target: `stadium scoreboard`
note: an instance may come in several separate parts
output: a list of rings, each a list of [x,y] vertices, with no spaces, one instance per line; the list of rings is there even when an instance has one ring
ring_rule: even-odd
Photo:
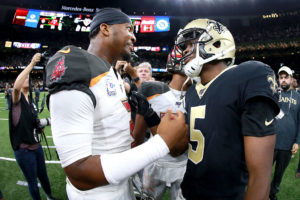
[[[17,8],[12,23],[15,24],[28,27],[41,29],[63,31],[90,32],[90,25],[94,14],[80,13],[76,13],[56,11],[47,11],[31,9],[21,8]],[[129,16],[133,24],[135,33],[142,33],[165,32],[170,31],[170,16]]]

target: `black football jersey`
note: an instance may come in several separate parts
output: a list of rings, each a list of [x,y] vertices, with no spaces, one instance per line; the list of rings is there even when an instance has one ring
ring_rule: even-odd
[[[182,185],[183,196],[187,199],[230,199],[230,200],[243,198],[243,194],[248,181],[248,174],[245,159],[243,137],[245,135],[241,122],[241,117],[246,101],[254,97],[262,96],[272,100],[276,106],[278,100],[277,89],[277,85],[274,72],[269,66],[263,63],[255,61],[248,61],[237,66],[229,67],[206,85],[199,84],[191,86],[186,93],[185,101],[185,105],[187,113],[187,121],[189,125],[189,136],[190,140],[188,154],[189,158],[186,171]],[[263,133],[263,135],[268,135],[271,133]]]

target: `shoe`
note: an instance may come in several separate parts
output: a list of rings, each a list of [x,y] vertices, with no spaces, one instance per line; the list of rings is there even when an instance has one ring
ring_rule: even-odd
[[[52,196],[45,195],[47,196],[47,200],[59,200],[57,199]]]
[[[300,178],[300,172],[297,172],[296,174],[296,178]]]

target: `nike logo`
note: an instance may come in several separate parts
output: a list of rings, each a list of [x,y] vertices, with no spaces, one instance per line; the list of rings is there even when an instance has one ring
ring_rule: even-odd
[[[70,54],[70,48],[66,49],[68,50],[61,50],[57,52],[68,54],[69,52]]]
[[[269,121],[265,120],[265,126],[268,126],[275,120],[273,119]]]

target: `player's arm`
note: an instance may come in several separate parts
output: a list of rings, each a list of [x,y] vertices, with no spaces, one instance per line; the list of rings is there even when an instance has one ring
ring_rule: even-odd
[[[36,53],[33,57],[30,63],[18,76],[14,84],[13,90],[12,93],[12,101],[15,105],[16,104],[20,101],[21,95],[21,89],[25,81],[29,76],[29,75],[35,64],[39,62],[41,58],[41,54],[40,53]]]
[[[129,96],[129,102],[132,109],[136,112],[136,116],[134,128],[132,135],[132,136],[134,140],[131,146],[134,147],[139,145],[143,143],[144,141],[147,128],[147,123],[145,119],[146,112],[147,113],[151,115],[156,113],[152,110],[149,103],[145,97],[141,94],[135,91],[132,91]],[[156,121],[155,130],[160,121],[159,117],[157,123]]]
[[[144,117],[138,114],[137,113],[136,118],[135,127],[133,132],[133,136],[135,140],[134,142],[135,146],[137,146],[143,143],[144,141],[146,129],[147,126],[145,120],[144,122]],[[174,157],[178,156],[184,153],[188,148],[188,144],[189,140],[188,135],[188,129],[186,129],[184,136],[177,142],[170,152],[170,154]],[[158,125],[152,127],[150,127],[150,130],[153,136],[157,134]],[[141,127],[139,126],[143,126],[143,129],[137,128],[137,130],[136,131],[136,126]]]
[[[50,107],[52,123],[52,132],[55,145],[65,172],[72,184],[77,188],[81,190],[86,190],[108,184],[118,184],[130,176],[157,159],[166,155],[172,149],[184,132],[186,128],[184,122],[184,117],[183,113],[178,113],[178,116],[171,118],[171,111],[168,111],[166,117],[162,121],[158,129],[159,134],[138,147],[120,153],[97,155],[92,155],[93,121],[93,104],[89,96],[82,92],[73,90],[71,91],[62,91],[52,95],[50,101]],[[175,135],[169,133],[175,133]]]
[[[178,156],[182,154],[188,149],[189,139],[188,129],[189,128],[187,128],[185,133],[181,140],[180,140],[170,152],[170,154],[174,157]],[[188,119],[186,115],[187,115],[186,111],[184,110],[185,111],[185,115],[186,125],[188,127],[188,121],[187,121]]]
[[[124,71],[130,76],[137,88],[139,88],[141,86],[142,82],[139,78],[137,72],[137,71],[133,66],[132,67],[130,63],[126,63],[124,66]]]
[[[138,146],[139,145],[143,143],[144,143],[145,135],[147,127],[147,125],[145,121],[143,116],[137,113],[136,115],[135,122],[134,130],[133,131],[132,136],[134,139],[133,144],[132,142],[132,147]]]
[[[171,156],[176,157],[184,153],[188,148],[189,139],[188,132],[188,125],[185,126],[187,127],[186,131],[180,141],[178,141],[174,147],[170,152]]]
[[[247,190],[244,200],[248,200],[267,200],[269,195],[270,185],[270,181],[272,170],[273,157],[276,137],[275,135],[274,124],[276,113],[274,104],[269,100],[267,98],[259,97],[247,101],[244,111],[242,115],[242,129],[244,136],[244,141],[245,157],[247,166],[249,173],[249,178]]]
[[[133,92],[131,97],[131,101],[134,102],[137,112],[139,116],[143,116],[143,118],[141,117],[138,119],[142,122],[139,123],[142,123],[146,125],[150,128],[152,135],[153,135],[157,134],[157,130],[160,119],[157,115],[156,112],[154,112],[149,103],[144,96],[137,92]],[[171,155],[175,157],[180,155],[184,153],[187,149],[189,140],[188,135],[188,129],[186,129],[186,131],[181,139],[175,145],[170,153]],[[186,127],[188,127],[187,124]],[[138,123],[140,122],[135,122]]]

